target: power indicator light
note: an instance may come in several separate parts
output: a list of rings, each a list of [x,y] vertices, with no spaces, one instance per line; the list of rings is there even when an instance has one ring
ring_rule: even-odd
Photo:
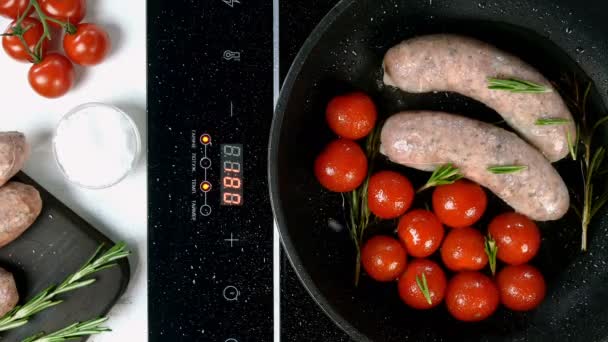
[[[211,143],[211,136],[208,134],[204,134],[200,136],[200,141],[203,145],[207,145]]]
[[[205,181],[201,183],[200,188],[203,192],[209,192],[211,190],[212,186],[208,181]]]

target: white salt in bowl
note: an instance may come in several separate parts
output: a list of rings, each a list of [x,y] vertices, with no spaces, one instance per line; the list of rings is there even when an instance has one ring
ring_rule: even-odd
[[[103,189],[115,185],[124,179],[135,169],[141,153],[141,138],[135,123],[125,112],[113,106],[100,103],[86,103],[75,108],[63,116],[56,128],[53,139],[53,151],[57,165],[67,180],[82,187],[92,189]]]

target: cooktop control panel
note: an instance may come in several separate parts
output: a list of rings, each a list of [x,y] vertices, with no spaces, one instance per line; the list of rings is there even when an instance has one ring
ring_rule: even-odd
[[[261,0],[227,0],[191,1],[182,0],[169,2],[155,1],[148,3],[148,70],[149,258],[149,341],[216,341],[223,342],[272,341],[272,236],[273,222],[267,190],[267,150],[270,125],[273,113],[272,38],[272,2]]]

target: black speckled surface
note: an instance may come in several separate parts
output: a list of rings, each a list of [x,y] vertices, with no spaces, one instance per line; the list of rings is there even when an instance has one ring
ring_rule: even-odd
[[[233,1],[152,1],[148,2],[148,60],[149,262],[149,341],[216,341],[223,342],[272,341],[272,322],[272,218],[267,191],[267,142],[273,109],[272,96],[272,2],[263,0]],[[220,206],[220,144],[244,144],[244,206]],[[211,144],[206,147],[198,141],[204,132],[211,136]],[[203,180],[209,181],[212,187],[206,196],[199,188]],[[201,215],[201,209],[206,203],[211,209],[210,216]],[[208,169],[201,168],[201,160],[206,156],[211,160],[203,163]]]
[[[320,308],[304,288],[282,250],[281,257],[281,339],[286,342],[297,341],[315,341],[338,342],[352,341]],[[334,0],[315,0],[307,1],[300,0],[296,1],[280,1],[280,65],[281,81],[285,77],[297,53],[308,36],[317,24],[338,1]]]
[[[393,284],[377,284],[364,277],[358,289],[352,288],[352,270],[344,265],[350,265],[354,257],[348,234],[329,229],[327,222],[331,217],[340,221],[340,196],[322,191],[310,171],[315,155],[332,136],[324,127],[323,108],[332,95],[346,90],[363,89],[381,104],[380,110],[384,116],[398,110],[421,108],[466,111],[468,115],[481,115],[478,105],[456,99],[440,100],[437,96],[400,96],[380,86],[379,66],[386,49],[405,38],[424,33],[446,31],[467,34],[486,40],[523,58],[554,80],[566,72],[589,76],[594,84],[592,95],[593,112],[600,113],[606,109],[608,70],[606,37],[608,30],[601,1],[576,1],[514,0],[510,1],[348,0],[335,13],[335,19],[323,22],[331,29],[316,31],[294,68],[296,72],[287,77],[286,90],[280,99],[273,138],[276,148],[271,155],[271,183],[275,210],[291,260],[318,302],[354,337],[363,341],[606,341],[608,337],[608,293],[605,285],[608,281],[608,219],[605,211],[592,223],[589,239],[592,248],[585,255],[579,252],[579,227],[573,214],[562,220],[541,225],[543,244],[533,263],[543,269],[548,285],[547,298],[537,310],[527,313],[515,313],[502,309],[486,321],[474,324],[464,324],[450,317],[443,306],[427,312],[409,310],[399,300]],[[321,320],[310,322],[320,312],[309,309],[303,296],[295,300],[298,290],[284,289],[283,326],[293,325],[293,335],[283,332],[291,340],[332,340],[333,330]],[[581,183],[574,164],[566,161],[557,166],[569,185]],[[309,16],[310,12],[296,5],[300,16]],[[403,169],[413,179],[421,175]],[[291,307],[298,305],[302,308],[297,315]],[[294,19],[293,26],[305,24]],[[315,139],[305,140],[316,131]],[[282,283],[292,284],[287,276]],[[304,147],[299,141],[309,141]],[[294,320],[285,317],[293,313]]]

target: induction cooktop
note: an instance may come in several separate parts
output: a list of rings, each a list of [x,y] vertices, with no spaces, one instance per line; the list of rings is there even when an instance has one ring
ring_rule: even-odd
[[[286,257],[280,253],[268,196],[266,173],[268,137],[273,113],[273,100],[278,94],[278,87],[300,47],[313,28],[337,1],[333,0],[290,1],[238,0],[148,2],[148,50],[149,270],[149,341],[213,341],[228,342],[263,341],[349,341],[348,337],[324,315],[301,285]]]

